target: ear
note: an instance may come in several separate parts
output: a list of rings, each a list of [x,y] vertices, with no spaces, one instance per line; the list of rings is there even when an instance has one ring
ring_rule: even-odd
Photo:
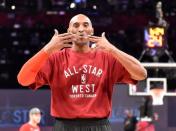
[[[94,28],[92,28],[91,31],[91,35],[94,35]]]
[[[70,28],[68,28],[67,31],[67,33],[70,33]]]
[[[67,33],[70,33],[71,31],[70,24],[71,24],[70,22],[67,29]]]

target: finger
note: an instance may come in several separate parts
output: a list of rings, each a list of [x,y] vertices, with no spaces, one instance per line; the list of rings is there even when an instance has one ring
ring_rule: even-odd
[[[89,36],[89,38],[100,39],[100,37],[96,36]]]
[[[105,32],[103,32],[102,35],[102,37],[105,37]]]
[[[60,37],[68,36],[69,35],[73,35],[69,33],[64,33],[62,34],[57,35]]]
[[[61,42],[65,43],[73,42],[73,39],[69,38],[71,39],[66,39]]]
[[[58,35],[59,33],[57,29],[54,29],[54,33],[55,31],[54,35]]]
[[[77,39],[72,35],[66,35],[68,36],[64,36],[60,38],[62,42],[63,41],[69,39],[73,39],[71,40]]]
[[[89,41],[96,43],[100,40],[96,38],[89,38]]]

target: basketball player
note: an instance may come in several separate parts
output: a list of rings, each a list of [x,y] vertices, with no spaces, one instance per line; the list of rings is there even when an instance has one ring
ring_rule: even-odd
[[[36,108],[32,108],[29,112],[29,121],[21,126],[19,130],[20,131],[40,131],[40,127],[37,125],[40,123],[41,117],[41,113],[40,109]]]
[[[124,131],[136,131],[137,118],[136,117],[131,110],[127,109],[126,109],[124,113],[125,113],[126,116],[124,122]]]
[[[146,71],[139,61],[118,49],[107,40],[104,32],[101,37],[93,36],[94,32],[90,19],[86,16],[82,14],[78,14],[71,19],[69,25],[67,33],[59,34],[57,30],[48,44],[24,64],[18,75],[18,80],[21,85],[25,86],[29,86],[34,89],[37,89],[43,85],[49,85],[51,90],[51,115],[57,120],[52,131],[84,131],[88,130],[95,131],[111,131],[110,125],[107,119],[111,112],[113,85],[116,83],[130,83],[135,84],[139,80],[145,79],[147,75]],[[90,48],[89,43],[91,42],[95,44],[97,48]]]

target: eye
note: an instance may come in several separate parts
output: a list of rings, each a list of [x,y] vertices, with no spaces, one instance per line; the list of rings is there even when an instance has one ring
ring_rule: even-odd
[[[88,23],[84,23],[84,27],[88,27],[90,25]]]
[[[78,23],[74,23],[73,26],[73,27],[78,28],[79,26],[79,24]]]

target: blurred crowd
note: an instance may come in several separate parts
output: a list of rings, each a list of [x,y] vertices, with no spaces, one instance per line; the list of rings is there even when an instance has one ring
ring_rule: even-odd
[[[149,21],[155,17],[155,7],[156,1],[150,0],[93,0],[95,1],[87,0],[23,0],[25,1],[17,0],[0,0],[0,69],[0,78],[1,88],[15,88],[19,86],[16,80],[16,75],[23,63],[46,44],[54,33],[54,28],[56,28],[61,32],[66,32],[68,26],[67,24],[70,18],[75,14],[80,13],[84,13],[88,15],[92,20],[96,31],[95,35],[99,35],[105,31],[107,37],[115,46],[137,58],[139,58],[144,47],[144,28],[148,25]],[[168,49],[176,62],[176,52],[175,54],[176,46],[176,31],[175,27],[176,23],[176,1],[171,1],[163,0],[163,6],[164,16],[167,21],[169,25],[167,32]],[[166,62],[165,56],[160,61]]]

